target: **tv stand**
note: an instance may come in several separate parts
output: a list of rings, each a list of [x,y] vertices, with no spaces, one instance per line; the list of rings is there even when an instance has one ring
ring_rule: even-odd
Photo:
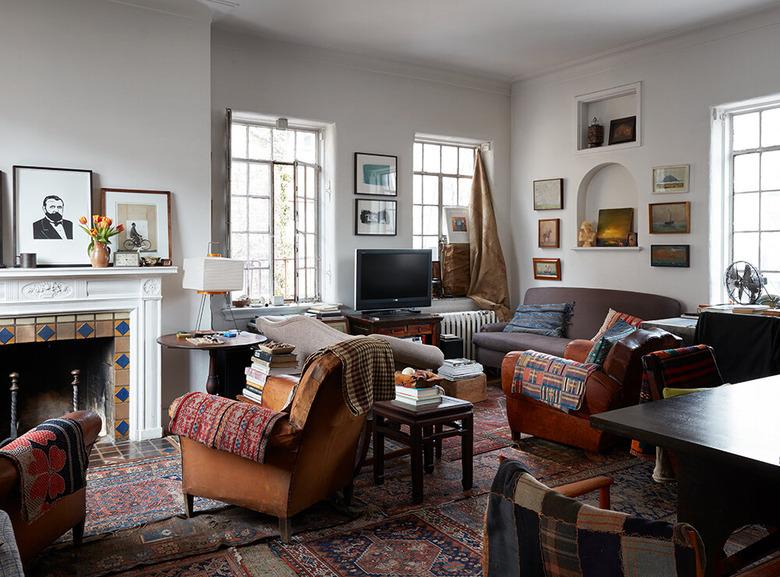
[[[425,314],[421,312],[397,311],[393,314],[385,315],[378,314],[379,310],[363,314],[347,314],[350,335],[359,335],[384,334],[401,338],[421,337],[427,345],[439,346],[441,316],[434,314]]]
[[[411,315],[418,315],[422,313],[419,309],[382,309],[384,310],[366,311],[361,311],[360,314],[365,317],[381,317],[379,318],[389,317]]]

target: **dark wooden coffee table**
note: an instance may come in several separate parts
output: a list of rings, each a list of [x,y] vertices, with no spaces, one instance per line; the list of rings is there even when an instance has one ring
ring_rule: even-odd
[[[473,482],[473,405],[469,402],[450,397],[443,396],[440,404],[418,408],[395,400],[376,402],[373,408],[373,472],[375,484],[382,484],[384,480],[384,439],[388,437],[410,448],[412,475],[412,501],[420,504],[423,500],[423,471],[432,472],[434,463],[434,452],[437,459],[441,459],[442,441],[446,437],[460,436],[462,449],[462,485],[465,490],[471,489]],[[400,425],[407,425],[410,433],[405,433],[400,429]]]
[[[745,525],[760,524],[771,527],[780,527],[780,419],[780,376],[774,376],[597,414],[589,418],[594,427],[671,450],[677,455],[678,496],[677,513],[678,521],[690,523],[700,534],[705,545],[707,563],[706,576],[712,577],[731,574],[755,558],[759,558],[778,547],[780,534],[775,533],[729,558],[725,556],[724,545],[732,532]]]

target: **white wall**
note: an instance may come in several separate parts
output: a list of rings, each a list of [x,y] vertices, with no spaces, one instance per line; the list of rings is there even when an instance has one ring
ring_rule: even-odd
[[[154,2],[163,11],[103,0],[0,0],[0,68],[3,72],[0,93],[0,170],[3,174],[3,212],[4,262],[11,264],[12,164],[93,169],[96,177],[92,203],[97,213],[100,186],[166,190],[172,191],[172,240],[174,264],[180,266],[184,257],[203,254],[209,239],[210,189],[210,14],[206,8],[188,0],[168,0]],[[163,358],[163,407],[189,387],[202,387],[207,367],[205,358],[166,351]],[[180,275],[164,281],[163,332],[170,332],[191,326],[197,312],[198,298],[182,290]]]
[[[709,301],[709,150],[712,106],[780,92],[780,10],[774,10],[537,78],[515,83],[512,89],[511,213],[515,222],[513,242],[519,265],[512,269],[515,301],[529,286],[553,284],[548,281],[533,281],[531,257],[561,257],[564,285],[636,290],[678,297],[688,309]],[[614,161],[628,168],[639,192],[635,224],[642,252],[616,253],[575,252],[577,226],[577,188],[584,175],[596,165]],[[575,150],[575,96],[642,80],[642,117],[643,143],[641,147],[576,155]],[[648,235],[648,203],[688,199],[692,204],[692,232],[688,235]],[[691,163],[692,193],[677,195],[651,195],[651,169],[655,165]],[[565,177],[565,211],[532,211],[532,179]],[[650,268],[649,244],[691,244],[691,269]],[[561,217],[562,249],[537,249],[537,219]],[[637,199],[633,192],[626,195],[624,206],[634,206]],[[611,202],[617,202],[613,189],[607,193]]]
[[[353,301],[353,261],[355,248],[412,247],[412,144],[416,132],[493,141],[492,177],[494,201],[503,248],[508,262],[513,261],[508,219],[509,87],[504,84],[431,70],[375,61],[242,35],[215,28],[212,37],[212,85],[214,238],[224,234],[223,170],[224,114],[225,106],[237,111],[331,123],[333,162],[332,202],[323,194],[325,221],[323,236],[326,241],[323,266],[325,274],[323,297],[349,304]],[[354,235],[354,181],[353,155],[356,151],[397,155],[399,170],[398,236],[375,238]]]

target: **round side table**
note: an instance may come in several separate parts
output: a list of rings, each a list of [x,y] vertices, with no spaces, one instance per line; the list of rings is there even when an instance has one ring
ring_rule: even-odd
[[[199,345],[192,344],[185,338],[177,338],[177,334],[170,334],[159,337],[157,341],[162,347],[174,349],[205,350],[209,351],[209,371],[206,383],[206,389],[208,393],[216,395],[220,394],[220,386],[219,377],[217,373],[217,351],[234,350],[248,348],[269,340],[263,335],[241,331],[238,336],[231,338],[223,337],[225,342],[217,344]]]

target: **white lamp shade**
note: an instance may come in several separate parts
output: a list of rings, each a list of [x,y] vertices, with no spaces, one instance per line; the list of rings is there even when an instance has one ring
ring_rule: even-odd
[[[244,260],[217,257],[184,258],[184,273],[182,285],[184,289],[190,289],[205,292],[226,292],[244,289]]]

